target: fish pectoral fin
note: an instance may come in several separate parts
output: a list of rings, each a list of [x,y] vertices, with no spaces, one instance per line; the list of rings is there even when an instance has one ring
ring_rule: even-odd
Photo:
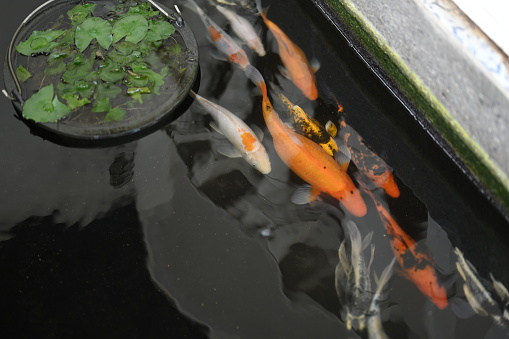
[[[282,66],[278,66],[278,69],[279,71],[285,78],[290,79],[290,74],[288,70]]]
[[[475,315],[476,314],[475,310],[471,307],[467,300],[464,299],[457,296],[453,298],[450,302],[451,309],[456,316],[461,319],[466,319],[471,317]]]
[[[333,138],[334,138],[337,136],[338,132],[338,130],[336,126],[333,122],[329,120],[325,125],[325,128],[328,134]]]
[[[320,62],[315,58],[313,58],[310,63],[311,69],[315,74],[319,69],[320,67]]]
[[[222,135],[224,135],[224,134],[220,129],[216,122],[215,121],[211,121],[209,124],[212,129],[218,133]]]
[[[337,162],[340,166],[341,169],[346,172],[347,169],[351,160],[351,154],[348,148],[345,144],[342,144],[338,145],[338,150],[335,155],[334,157]]]
[[[223,142],[225,143],[220,143],[217,147],[217,152],[227,157],[232,158],[237,158],[242,157],[242,155],[239,151],[239,150],[234,147],[231,143]]]
[[[264,135],[264,134],[261,128],[260,128],[256,125],[252,124],[254,125],[250,125],[251,128],[260,142],[263,141]]]
[[[213,49],[211,49],[209,53],[213,58],[222,61],[229,61],[227,57],[222,53],[217,50]]]
[[[314,201],[318,199],[318,192],[315,190],[309,185],[303,185],[299,187],[298,187],[294,193],[291,198],[291,202],[295,204],[300,205],[307,204]]]

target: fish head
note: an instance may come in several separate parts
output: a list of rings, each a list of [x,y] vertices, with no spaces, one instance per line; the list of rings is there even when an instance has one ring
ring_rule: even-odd
[[[256,169],[263,174],[267,174],[271,172],[271,164],[270,160],[266,151],[262,146],[257,150],[253,152],[247,154],[246,158],[249,163]]]
[[[352,184],[350,188],[348,187],[334,195],[335,198],[339,200],[342,205],[351,213],[357,217],[363,217],[367,212],[367,208],[365,203],[358,189]]]

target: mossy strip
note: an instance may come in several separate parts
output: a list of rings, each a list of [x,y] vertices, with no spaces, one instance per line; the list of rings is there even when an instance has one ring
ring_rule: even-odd
[[[385,40],[364,16],[357,9],[349,0],[326,0],[329,5],[339,16],[352,32],[376,59],[379,64],[399,87],[410,101],[421,111],[477,178],[492,194],[500,205],[509,213],[509,180],[506,174],[493,162],[488,154],[472,139],[468,133],[452,116],[449,112],[394,50],[388,44]]]

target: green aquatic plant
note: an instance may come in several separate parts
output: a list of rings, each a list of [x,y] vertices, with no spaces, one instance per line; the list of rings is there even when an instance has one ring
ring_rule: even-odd
[[[125,1],[118,0],[115,5],[106,8],[107,15],[101,16],[96,12],[105,13],[105,9],[99,8],[96,4],[86,3],[78,5],[67,12],[68,23],[60,23],[43,31],[33,31],[27,40],[20,42],[16,47],[17,52],[29,58],[46,58],[40,63],[44,68],[33,82],[39,84],[38,89],[24,104],[22,113],[25,118],[40,122],[55,122],[80,109],[87,114],[102,114],[102,118],[88,119],[96,123],[121,120],[125,117],[127,110],[151,95],[160,95],[160,89],[169,79],[171,65],[165,65],[169,58],[183,51],[172,37],[176,28],[158,11],[147,2],[139,3],[131,0]],[[16,75],[19,80],[24,82],[33,77],[34,67],[30,66],[32,73],[23,66],[16,68]],[[173,73],[178,75],[181,71],[177,68]]]

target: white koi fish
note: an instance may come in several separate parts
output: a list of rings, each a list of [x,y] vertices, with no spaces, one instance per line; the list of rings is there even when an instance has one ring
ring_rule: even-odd
[[[234,114],[223,107],[214,103],[195,93],[190,90],[190,95],[197,100],[197,101],[214,119],[215,123],[211,123],[211,127],[226,137],[232,144],[221,148],[217,152],[229,157],[243,157],[246,161],[263,174],[268,174],[271,170],[271,166],[269,158],[265,148],[260,140],[262,136],[257,136],[253,130]]]
[[[213,42],[217,49],[221,51],[228,59],[229,61],[238,65],[244,70],[250,63],[245,52],[234,40],[234,39],[225,32],[198,6],[194,0],[187,0],[185,4],[189,4],[191,9],[195,11],[200,17],[208,32],[210,40]]]
[[[386,266],[381,275],[379,279],[375,278],[377,286],[376,290],[368,310],[367,317],[367,323],[368,339],[388,339],[388,335],[384,332],[381,320],[380,313],[380,303],[383,297],[383,292],[392,274],[394,264],[397,258],[393,258],[390,264]]]
[[[215,4],[216,9],[220,12],[227,18],[230,23],[233,30],[238,37],[260,56],[264,56],[266,53],[262,42],[259,36],[255,30],[253,26],[247,19],[228,9],[222,6]]]
[[[371,257],[367,266],[363,251],[367,248],[371,241],[373,232],[369,233],[362,241],[361,235],[357,227],[353,221],[348,221],[346,225],[349,235],[349,241],[346,240],[342,242],[338,251],[339,262],[336,268],[336,290],[343,310],[342,315],[348,329],[354,328],[361,331],[364,329],[366,316],[372,297],[370,274],[370,268],[374,255],[374,245],[371,245]],[[350,251],[350,255],[347,255],[346,243],[349,243]]]

